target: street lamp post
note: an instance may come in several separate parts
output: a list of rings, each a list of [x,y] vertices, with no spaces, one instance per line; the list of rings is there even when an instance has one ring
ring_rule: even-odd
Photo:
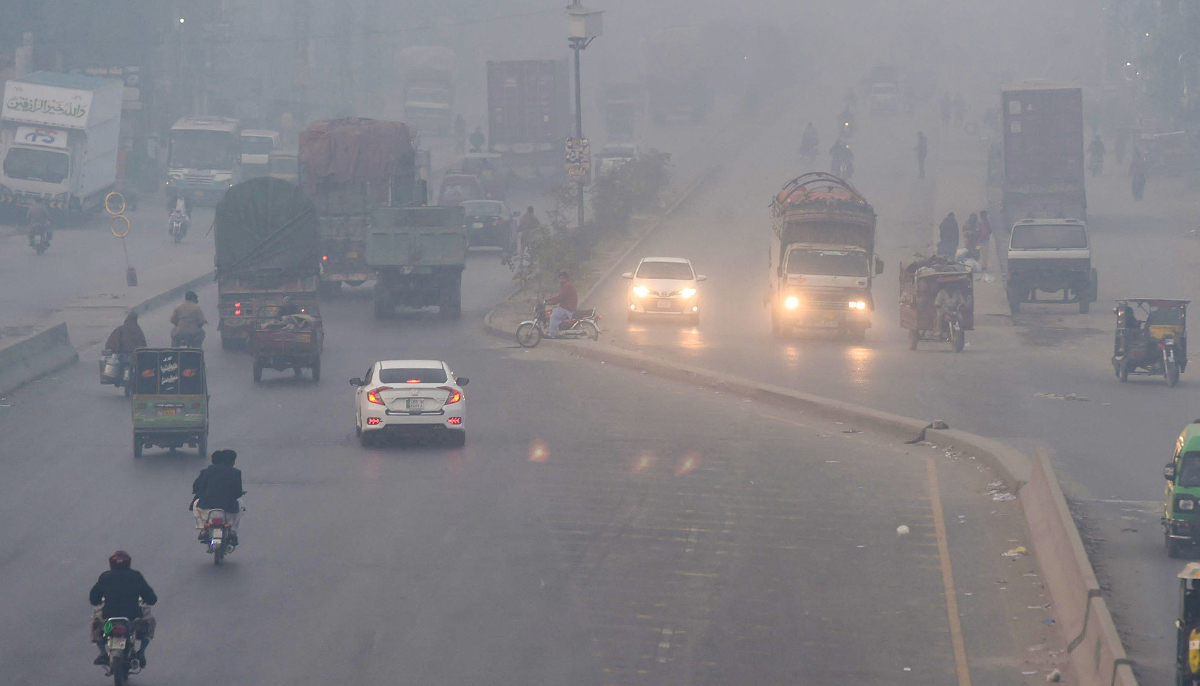
[[[580,142],[583,138],[580,52],[588,46],[594,38],[602,35],[602,11],[592,9],[582,6],[577,0],[568,7],[569,21],[569,47],[574,51],[576,137]],[[583,228],[585,217],[585,204],[584,191],[586,181],[581,178],[577,180],[578,196],[578,227]]]

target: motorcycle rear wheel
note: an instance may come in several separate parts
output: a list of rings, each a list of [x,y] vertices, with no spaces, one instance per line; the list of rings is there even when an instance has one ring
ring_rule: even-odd
[[[599,331],[597,326],[591,322],[587,321],[580,322],[580,328],[584,331],[587,338],[593,341],[598,340],[599,335]]]
[[[953,352],[960,353],[964,349],[965,343],[965,332],[958,328],[953,335],[952,342]]]
[[[539,327],[531,323],[524,323],[519,326],[516,332],[516,340],[521,347],[528,348],[536,347],[540,342],[542,338],[542,333]]]
[[[221,544],[217,545],[213,552],[213,562],[214,566],[218,566],[221,564],[224,554],[225,545],[223,539]]]
[[[1177,385],[1179,378],[1179,367],[1177,363],[1171,360],[1167,360],[1165,364],[1165,376],[1169,387],[1174,387]]]

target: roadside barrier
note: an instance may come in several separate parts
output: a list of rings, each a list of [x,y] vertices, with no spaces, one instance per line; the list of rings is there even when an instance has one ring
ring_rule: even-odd
[[[78,355],[71,343],[65,323],[60,323],[41,332],[16,339],[9,343],[0,343],[0,394],[8,394],[20,387],[35,380],[43,375],[51,373],[78,361]]]

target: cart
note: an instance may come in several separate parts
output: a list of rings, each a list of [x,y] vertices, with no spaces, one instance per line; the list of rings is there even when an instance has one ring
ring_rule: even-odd
[[[321,355],[323,348],[323,325],[319,316],[303,315],[289,315],[284,317],[259,323],[251,335],[249,345],[251,353],[254,357],[253,376],[255,382],[261,382],[263,369],[268,368],[281,371],[292,368],[298,378],[301,374],[301,370],[307,368],[311,369],[313,383],[320,381]]]
[[[954,352],[961,352],[965,344],[965,332],[973,330],[973,273],[969,267],[936,257],[909,264],[900,269],[900,326],[909,330],[910,349],[915,351],[920,341],[933,341],[950,342]],[[938,292],[944,288],[956,286],[965,290],[966,302],[960,310],[957,323],[944,327],[938,320],[938,314],[935,302]]]

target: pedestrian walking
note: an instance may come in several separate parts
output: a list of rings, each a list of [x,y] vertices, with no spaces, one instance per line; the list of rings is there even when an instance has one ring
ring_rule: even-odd
[[[979,221],[977,213],[972,213],[962,227],[962,236],[966,251],[966,256],[975,260],[979,260]]]
[[[917,143],[915,149],[918,164],[919,178],[924,180],[925,176],[925,162],[928,148],[927,139],[923,131],[919,131],[917,135]]]
[[[979,213],[979,226],[980,262],[982,270],[986,272],[988,263],[988,248],[991,244],[993,232],[987,214],[987,210],[981,210]]]
[[[950,212],[942,221],[939,226],[939,240],[937,246],[937,254],[943,256],[954,258],[959,242],[959,226],[953,212]]]

